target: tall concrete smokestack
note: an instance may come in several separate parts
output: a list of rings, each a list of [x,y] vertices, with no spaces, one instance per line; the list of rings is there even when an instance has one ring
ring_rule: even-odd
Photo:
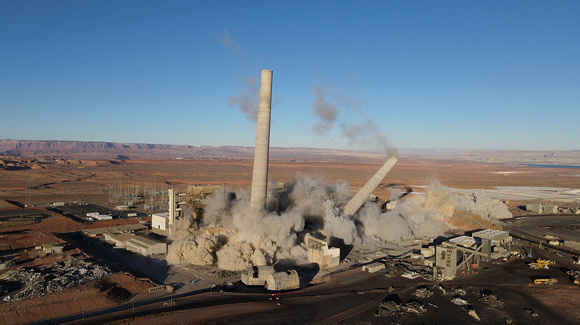
[[[367,200],[374,191],[380,184],[393,167],[397,163],[398,159],[396,156],[391,156],[385,163],[365,185],[346,205],[343,210],[343,215],[351,216],[355,214]]]
[[[273,71],[269,70],[262,70],[261,75],[261,82],[259,96],[259,107],[257,123],[254,160],[253,165],[253,173],[251,189],[250,206],[257,210],[265,209],[267,196],[268,169],[269,151],[270,122],[271,116],[271,105],[272,83]]]

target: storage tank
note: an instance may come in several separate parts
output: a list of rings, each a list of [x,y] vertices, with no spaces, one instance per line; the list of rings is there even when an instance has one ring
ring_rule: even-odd
[[[274,267],[272,266],[249,266],[247,269],[242,271],[241,277],[241,281],[245,284],[251,286],[261,286],[266,284],[266,280],[267,276],[275,272]]]
[[[300,280],[298,274],[295,270],[289,270],[287,271],[279,272],[270,274],[266,277],[266,281],[265,288],[271,291],[277,291],[299,289],[300,287]]]

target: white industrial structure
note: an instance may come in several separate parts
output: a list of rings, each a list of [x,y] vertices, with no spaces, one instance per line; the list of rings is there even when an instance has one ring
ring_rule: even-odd
[[[182,210],[181,206],[186,202],[180,199],[186,195],[185,193],[178,193],[173,189],[168,189],[168,212],[164,213],[158,213],[152,215],[152,231],[158,234],[167,236],[170,234],[172,225],[181,217]]]
[[[335,247],[330,249],[327,242],[313,238],[308,238],[307,242],[308,246],[308,262],[315,263],[319,265],[321,269],[327,269],[339,265],[340,261],[340,248]]]
[[[511,237],[507,231],[488,229],[472,233],[472,237],[464,236],[457,237],[444,242],[439,245],[435,246],[435,257],[431,257],[431,249],[426,250],[427,255],[424,255],[424,265],[433,266],[433,275],[443,280],[450,280],[455,278],[457,271],[465,269],[469,270],[474,265],[478,265],[480,261],[490,262],[499,258],[508,256],[509,252],[501,246],[511,241]]]
[[[261,82],[259,96],[259,108],[257,122],[255,148],[253,166],[253,171],[250,201],[250,206],[257,210],[262,210],[266,208],[268,173],[269,147],[271,109],[272,83],[273,70],[262,70],[261,75]]]
[[[169,211],[164,213],[160,213],[154,214],[152,216],[152,231],[159,234],[166,235],[168,234],[170,225],[170,215]]]
[[[142,236],[129,233],[105,233],[104,236],[105,241],[115,247],[126,249],[145,256],[150,256],[158,254],[163,254],[167,253],[167,243],[153,239],[147,236]]]

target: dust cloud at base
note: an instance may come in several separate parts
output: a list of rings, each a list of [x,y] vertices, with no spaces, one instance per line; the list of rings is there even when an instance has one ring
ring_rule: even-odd
[[[340,214],[340,207],[344,206],[352,195],[347,183],[324,184],[323,180],[299,174],[287,186],[287,191],[278,199],[279,212],[254,210],[249,207],[249,193],[240,189],[228,189],[216,192],[206,198],[203,219],[195,220],[192,213],[186,210],[184,216],[173,225],[170,240],[172,240],[166,259],[169,264],[215,265],[221,269],[235,271],[243,270],[251,265],[271,265],[275,263],[298,264],[307,263],[306,237],[311,236],[324,240],[337,239],[348,245],[355,245],[370,249],[377,249],[417,238],[442,236],[449,230],[471,230],[477,228],[500,228],[500,220],[513,217],[505,204],[488,199],[483,191],[475,192],[473,198],[454,194],[446,187],[437,182],[431,183],[424,195],[416,195],[398,202],[393,210],[382,213],[377,203],[368,202],[353,217],[346,217]],[[396,200],[401,194],[393,191],[391,200]]]

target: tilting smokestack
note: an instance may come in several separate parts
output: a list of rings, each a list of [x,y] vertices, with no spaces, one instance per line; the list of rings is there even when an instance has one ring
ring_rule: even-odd
[[[262,70],[261,77],[261,82],[259,96],[259,107],[257,122],[255,149],[253,167],[253,173],[251,189],[250,203],[250,207],[258,210],[265,209],[266,205],[267,192],[268,172],[269,148],[270,125],[271,109],[272,79],[273,73],[271,70]]]
[[[365,185],[346,205],[343,210],[343,215],[351,216],[355,214],[367,200],[374,191],[380,184],[393,167],[397,163],[398,159],[396,156],[391,156],[385,163]]]

